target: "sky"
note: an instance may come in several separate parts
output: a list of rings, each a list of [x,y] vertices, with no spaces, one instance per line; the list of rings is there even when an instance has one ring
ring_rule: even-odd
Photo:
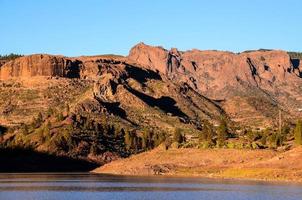
[[[166,48],[176,47],[181,50],[197,49],[206,50],[224,50],[236,52],[261,48],[272,49],[281,49],[289,51],[302,51],[302,0],[296,0],[25,0],[0,0],[0,54],[18,53],[26,55],[36,53],[58,54],[70,56],[112,54],[127,55],[132,46],[140,42]]]

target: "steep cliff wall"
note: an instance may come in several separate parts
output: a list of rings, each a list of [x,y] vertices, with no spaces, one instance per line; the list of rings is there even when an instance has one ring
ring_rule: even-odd
[[[166,50],[160,47],[153,47],[140,43],[131,49],[129,55],[129,59],[141,65],[149,67],[165,73],[173,79],[183,80],[190,83],[194,87],[200,91],[208,94],[213,98],[224,98],[225,94],[221,91],[228,87],[237,87],[243,82],[247,83],[252,86],[256,86],[268,90],[273,90],[274,86],[285,84],[294,84],[302,81],[300,74],[301,66],[297,65],[294,66],[287,52],[274,50],[270,51],[256,51],[237,54],[219,51],[206,51],[194,50],[181,52],[176,49]]]
[[[100,75],[101,72],[105,70],[114,66],[122,66],[124,58],[115,59],[102,56],[88,57],[83,56],[76,58],[70,58],[61,56],[57,56],[44,54],[36,54],[34,55],[26,56],[4,63],[0,68],[0,80],[5,80],[13,78],[27,78],[39,76],[55,77],[78,78],[83,78],[81,79],[89,78],[93,79]]]

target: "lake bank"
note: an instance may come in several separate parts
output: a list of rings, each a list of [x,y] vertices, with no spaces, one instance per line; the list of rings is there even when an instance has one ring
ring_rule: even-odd
[[[157,175],[172,176],[195,177],[217,178],[230,179],[241,179],[273,181],[302,182],[302,148],[300,147],[284,152],[279,152],[271,150],[217,149],[174,149],[164,150],[158,149],[132,156],[128,158],[114,161],[92,171],[94,173],[102,173],[122,175],[139,175],[144,176]]]

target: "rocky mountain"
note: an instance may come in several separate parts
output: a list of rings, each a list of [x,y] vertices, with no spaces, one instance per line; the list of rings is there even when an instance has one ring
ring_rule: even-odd
[[[257,126],[268,124],[273,122],[277,115],[277,111],[280,109],[284,111],[284,115],[298,117],[302,114],[298,111],[302,104],[302,99],[301,95],[302,87],[302,68],[299,59],[292,59],[287,52],[276,50],[269,50],[249,51],[237,54],[229,52],[192,50],[184,52],[175,49],[167,50],[161,47],[153,47],[140,43],[132,48],[128,57],[138,64],[158,71],[166,75],[169,80],[187,83],[196,91],[210,99],[219,100],[224,109],[234,121],[251,124]]]
[[[25,56],[3,63],[0,67],[0,125],[9,131],[0,137],[0,144],[4,147],[20,146],[29,147],[39,151],[48,152],[80,158],[88,159],[94,162],[102,163],[156,146],[177,129],[181,129],[187,139],[198,137],[201,133],[204,124],[209,122],[214,125],[218,125],[223,119],[233,126],[248,126],[257,127],[274,126],[279,110],[282,110],[283,118],[289,120],[298,119],[301,115],[299,109],[302,104],[302,68],[299,59],[293,59],[285,51],[261,50],[237,54],[229,52],[192,50],[184,52],[175,49],[167,50],[161,47],[154,47],[140,43],[132,48],[127,57],[113,55],[70,57],[41,54]]]
[[[155,70],[149,69],[131,62],[127,57],[115,56],[100,56],[71,58],[59,56],[37,54],[18,58],[1,66],[0,71],[0,113],[0,124],[5,127],[9,127],[9,132],[0,138],[0,144],[5,147],[20,146],[32,148],[39,151],[48,152],[80,158],[88,159],[94,162],[103,163],[134,152],[138,152],[147,148],[151,148],[177,128],[184,130],[189,137],[196,135],[200,132],[203,120],[208,120],[217,124],[221,118],[229,119],[217,102],[202,95],[185,83],[177,83],[170,80],[165,75]],[[130,134],[135,141],[130,143],[126,149],[124,145],[124,134]]]

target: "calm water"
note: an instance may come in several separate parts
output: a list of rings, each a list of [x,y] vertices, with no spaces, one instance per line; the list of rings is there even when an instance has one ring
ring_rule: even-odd
[[[143,199],[166,200],[172,199],[181,200],[194,199],[217,200],[233,200],[237,199],[252,200],[298,200],[302,199],[302,185],[294,184],[282,184],[259,182],[212,180],[193,178],[176,178],[154,177],[137,177],[115,176],[110,176],[87,174],[0,174],[0,200],[61,200],[84,199],[95,200],[108,199],[112,200],[117,199],[125,199],[130,200],[134,199],[145,200]]]

